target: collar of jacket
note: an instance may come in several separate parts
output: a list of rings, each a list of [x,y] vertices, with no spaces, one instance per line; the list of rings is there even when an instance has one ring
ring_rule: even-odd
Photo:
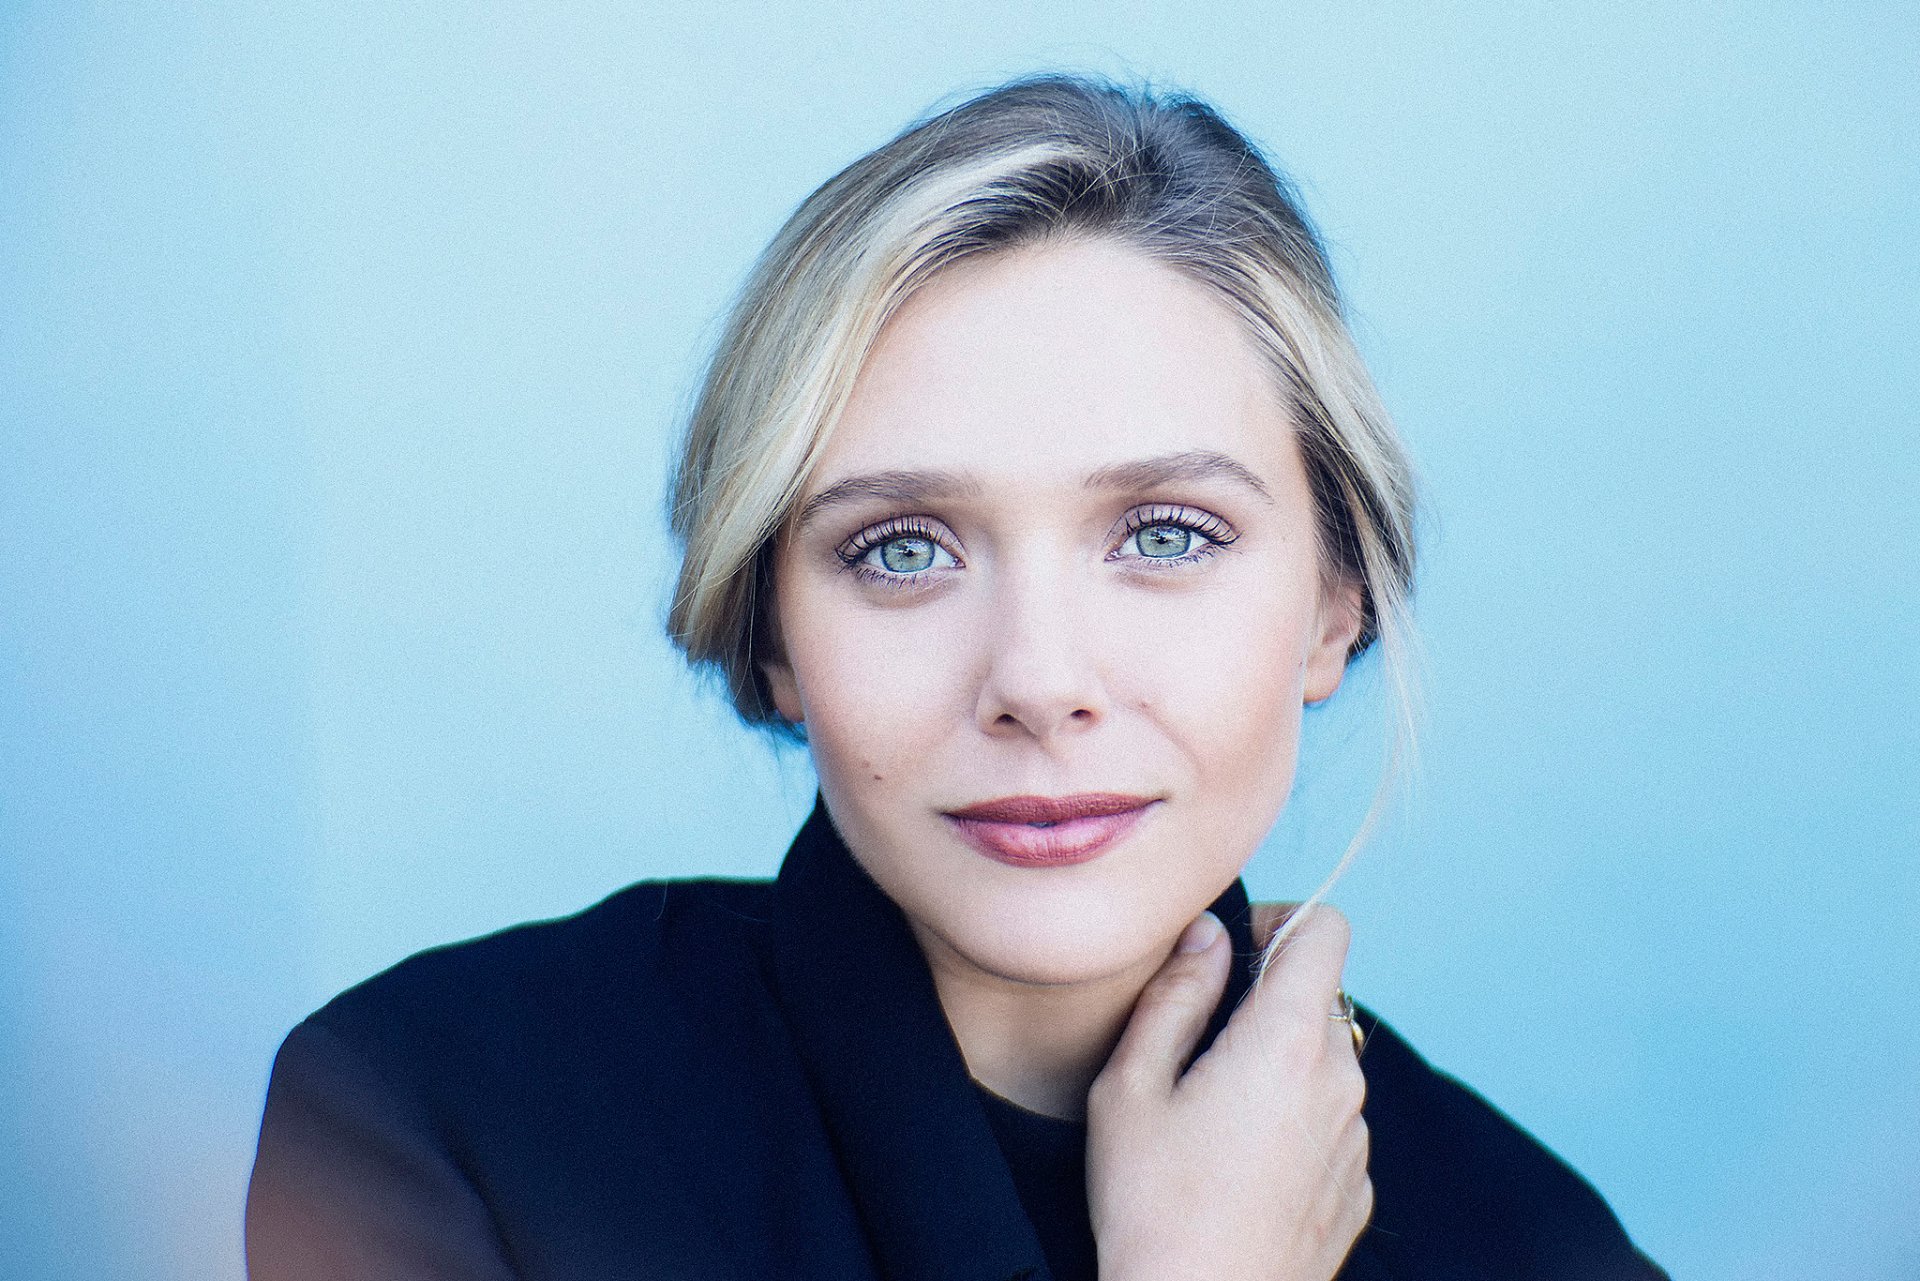
[[[901,1281],[1044,1281],[1049,1278],[1042,1251],[938,999],[932,976],[904,915],[853,858],[816,795],[815,807],[787,853],[776,880],[771,940],[773,978],[883,1276]],[[1230,931],[1236,958],[1225,993],[1198,1048],[1205,1050],[1250,986],[1253,954],[1248,896],[1238,878],[1210,906]]]

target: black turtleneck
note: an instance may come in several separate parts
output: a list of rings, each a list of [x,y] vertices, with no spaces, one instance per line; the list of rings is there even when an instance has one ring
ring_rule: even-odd
[[[974,1082],[975,1088],[985,1107],[990,1125],[1009,1166],[1022,1205],[1034,1227],[1054,1281],[1096,1281],[1096,1245],[1090,1221],[1086,1182],[1086,1124],[1031,1111]]]

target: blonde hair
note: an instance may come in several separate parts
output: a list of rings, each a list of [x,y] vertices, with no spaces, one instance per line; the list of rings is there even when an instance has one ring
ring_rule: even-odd
[[[670,523],[683,554],[667,630],[693,667],[719,673],[742,720],[799,739],[801,733],[779,716],[759,664],[779,646],[771,615],[773,552],[883,324],[915,290],[955,261],[1063,237],[1098,238],[1127,246],[1210,287],[1234,310],[1270,365],[1292,416],[1317,509],[1322,567],[1329,580],[1360,586],[1363,618],[1348,660],[1376,644],[1399,711],[1379,794],[1334,872],[1308,902],[1321,899],[1373,829],[1388,782],[1413,746],[1415,715],[1408,610],[1414,566],[1414,491],[1409,461],[1350,334],[1323,247],[1287,182],[1250,141],[1198,98],[1052,73],[1015,80],[924,119],[830,178],[800,205],[761,256],[729,313],[695,399],[672,485]],[[1305,913],[1297,911],[1272,941],[1268,960]]]

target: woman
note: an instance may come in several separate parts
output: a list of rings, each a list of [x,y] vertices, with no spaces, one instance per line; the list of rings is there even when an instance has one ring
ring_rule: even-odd
[[[1332,908],[1253,912],[1238,877],[1288,796],[1304,707],[1333,695],[1351,658],[1377,643],[1397,674],[1413,560],[1409,468],[1347,333],[1323,252],[1286,188],[1247,141],[1202,104],[1058,76],[1010,83],[913,127],[820,187],[777,235],[731,314],[691,420],[671,514],[685,557],[669,628],[693,664],[721,672],[742,718],[806,742],[821,794],[774,881],[643,882],[583,913],[417,956],[341,996],[294,1029],[276,1061],[247,1210],[254,1277],[1376,1278],[1658,1277],[1580,1178],[1470,1091],[1435,1071],[1338,990],[1348,931]]]

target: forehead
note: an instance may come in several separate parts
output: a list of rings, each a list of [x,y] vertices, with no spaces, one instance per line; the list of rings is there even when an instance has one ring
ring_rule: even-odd
[[[1084,241],[1025,248],[962,263],[937,277],[908,300],[883,329],[808,489],[815,492],[847,474],[882,469],[934,468],[968,473],[992,485],[1026,486],[1080,479],[1100,467],[1192,449],[1226,454],[1267,479],[1287,469],[1293,448],[1268,371],[1233,312],[1212,290],[1132,249],[1106,242]]]

